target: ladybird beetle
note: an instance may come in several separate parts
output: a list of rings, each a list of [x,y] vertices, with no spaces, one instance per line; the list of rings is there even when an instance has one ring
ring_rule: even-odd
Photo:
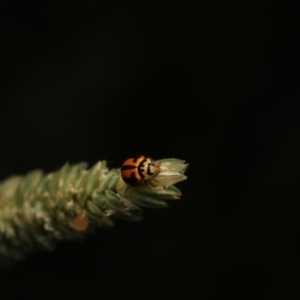
[[[156,175],[160,172],[160,163],[156,162],[151,158],[140,155],[136,157],[125,160],[121,168],[121,175],[124,181],[128,184],[135,187],[141,185],[142,181],[148,182]]]

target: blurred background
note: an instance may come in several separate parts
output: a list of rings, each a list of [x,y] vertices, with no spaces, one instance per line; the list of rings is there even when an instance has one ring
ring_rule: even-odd
[[[141,2],[133,5],[119,1],[100,1],[96,4],[79,1],[51,1],[38,3],[1,1],[0,6],[0,181],[12,174],[23,174],[39,167],[47,172],[55,170],[67,161],[71,163],[86,161],[91,165],[102,159],[108,160],[111,167],[118,167],[126,157],[142,153],[158,159],[172,157],[185,159],[190,165],[187,172],[188,180],[178,185],[183,193],[182,199],[164,210],[146,210],[144,220],[139,223],[118,222],[112,230],[101,230],[81,243],[64,241],[51,253],[37,253],[4,274],[0,274],[1,299],[18,299],[22,296],[35,299],[158,299],[300,299],[300,243],[299,154],[300,148],[299,125],[299,74],[298,16],[292,2],[255,1],[215,2],[200,1],[196,4]]]

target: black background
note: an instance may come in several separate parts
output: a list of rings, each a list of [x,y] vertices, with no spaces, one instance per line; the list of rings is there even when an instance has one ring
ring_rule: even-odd
[[[300,149],[299,126],[299,34],[296,22],[297,13],[291,2],[257,1],[216,2],[200,1],[196,5],[185,2],[142,2],[137,5],[115,1],[101,1],[96,5],[82,1],[44,1],[40,3],[4,1],[0,3],[0,133],[1,180],[12,174],[23,174],[38,167],[51,172],[66,162],[86,161],[92,164],[104,158],[115,168],[127,157],[141,153],[155,158],[176,157],[184,159],[190,164],[187,181],[179,185],[184,197],[165,210],[147,210],[141,223],[118,222],[112,230],[101,230],[81,243],[67,242],[60,244],[53,253],[37,253],[0,277],[1,299],[109,299],[290,299],[299,299],[300,239],[299,157]]]

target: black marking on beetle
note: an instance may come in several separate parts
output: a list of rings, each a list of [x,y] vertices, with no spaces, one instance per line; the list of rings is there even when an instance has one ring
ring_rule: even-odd
[[[133,172],[131,173],[129,178],[124,178],[124,180],[127,184],[132,185],[136,184],[138,181],[139,180],[135,177],[135,173]]]
[[[135,166],[129,165],[125,165],[121,167],[121,170],[129,170],[134,169],[137,167]]]
[[[153,167],[153,164],[152,163],[148,165],[147,170],[147,174],[151,176],[152,175],[155,173],[150,171],[152,170],[149,168]]]
[[[144,179],[145,178],[144,171],[144,167],[145,163],[147,160],[148,159],[143,159],[138,166],[138,172],[140,176]]]

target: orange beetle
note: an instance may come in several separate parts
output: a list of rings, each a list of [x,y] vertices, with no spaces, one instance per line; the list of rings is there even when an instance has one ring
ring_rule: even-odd
[[[149,182],[155,176],[160,173],[160,163],[156,162],[151,158],[140,155],[136,157],[125,160],[121,168],[121,175],[124,181],[128,184],[135,187],[141,185],[142,181]]]

